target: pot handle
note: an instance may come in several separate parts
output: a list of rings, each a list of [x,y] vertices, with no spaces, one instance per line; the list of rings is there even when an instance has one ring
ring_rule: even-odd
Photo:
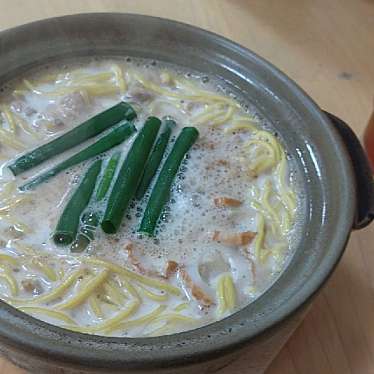
[[[359,140],[351,128],[342,120],[329,112],[324,111],[324,112],[339,133],[345,145],[351,160],[355,176],[356,186],[357,209],[353,229],[357,230],[368,226],[374,218],[374,177],[371,170],[370,165],[363,148]]]

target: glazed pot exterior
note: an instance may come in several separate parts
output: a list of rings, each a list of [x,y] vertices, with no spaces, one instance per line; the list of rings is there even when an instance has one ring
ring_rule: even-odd
[[[0,349],[16,363],[36,373],[177,373],[212,373],[236,359],[242,349],[249,345],[255,353],[262,343],[274,338],[290,320],[291,315],[307,305],[332,272],[343,252],[352,228],[360,228],[370,223],[374,213],[373,181],[367,171],[367,161],[359,144],[349,148],[350,138],[357,140],[335,117],[325,113],[293,82],[273,66],[250,51],[224,38],[194,27],[163,19],[138,15],[102,13],[74,15],[40,21],[0,32],[0,84],[36,66],[79,56],[132,56],[158,60],[222,79],[232,92],[254,107],[272,130],[277,132],[289,154],[294,158],[305,202],[299,215],[301,235],[294,254],[287,268],[277,280],[262,296],[235,314],[213,324],[182,333],[154,338],[114,338],[89,335],[68,331],[35,319],[0,301]]]

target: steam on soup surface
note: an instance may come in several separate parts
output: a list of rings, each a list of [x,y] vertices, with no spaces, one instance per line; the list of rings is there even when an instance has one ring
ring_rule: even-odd
[[[26,313],[53,324],[77,331],[100,335],[136,337],[162,335],[192,329],[221,319],[244,307],[268,288],[284,267],[292,251],[291,241],[294,236],[294,222],[298,204],[290,161],[277,137],[265,130],[256,116],[245,109],[211,79],[147,61],[98,59],[40,69],[8,84],[1,99],[1,125],[0,134],[2,171],[0,183],[0,230],[1,234],[0,265],[0,294],[2,299]],[[125,126],[136,125],[124,140],[95,155],[27,188],[30,181],[111,133],[121,125],[114,125],[73,147],[62,141],[67,149],[26,170],[10,171],[20,156],[59,137],[89,119],[122,101],[132,106],[138,116]],[[100,224],[110,203],[115,213],[125,207],[111,201],[117,179],[121,177],[124,162],[149,115],[164,119],[157,140],[165,130],[165,119],[169,119],[171,134],[156,172],[144,194],[132,195],[116,233],[104,233]],[[166,201],[152,236],[138,230],[161,169],[185,126],[195,126],[200,134],[196,141],[192,140],[174,178],[169,195],[164,193]],[[67,215],[66,227],[78,219],[77,243],[56,235],[63,214]],[[77,196],[86,177],[86,194],[87,205],[82,203],[82,196]],[[136,166],[137,173],[143,172],[144,164]],[[92,174],[89,189],[87,182],[90,169]],[[156,192],[156,205],[161,201]]]

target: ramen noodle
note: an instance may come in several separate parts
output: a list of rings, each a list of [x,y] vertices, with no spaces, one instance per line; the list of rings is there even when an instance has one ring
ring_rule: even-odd
[[[39,68],[4,86],[0,104],[0,158],[2,163],[0,185],[0,296],[5,302],[38,319],[78,332],[110,336],[143,337],[170,334],[203,326],[230,315],[252,302],[268,288],[280,274],[292,254],[296,215],[300,203],[297,192],[292,160],[288,157],[280,139],[266,127],[261,117],[225,89],[223,83],[214,79],[150,61],[107,58]],[[87,245],[82,251],[75,251],[71,245],[57,245],[52,236],[61,215],[89,167],[97,160],[103,160],[98,179],[102,178],[107,165],[111,176],[106,187],[109,192],[99,201],[92,197],[88,206],[98,212],[104,212],[120,168],[144,123],[149,116],[172,120],[175,124],[160,165],[141,199],[132,199],[116,233],[105,233],[98,223],[86,223]],[[93,157],[71,166],[30,189],[22,189],[23,185],[42,173],[91,145],[107,133],[99,134],[14,176],[9,167],[19,156],[55,139],[90,118],[121,102],[129,103],[138,115],[132,122],[138,130],[124,141]],[[181,129],[186,126],[194,126],[200,134],[184,158],[173,181],[170,195],[156,226],[154,234],[150,236],[137,231],[162,164],[170,152]],[[97,193],[97,184],[92,196]]]

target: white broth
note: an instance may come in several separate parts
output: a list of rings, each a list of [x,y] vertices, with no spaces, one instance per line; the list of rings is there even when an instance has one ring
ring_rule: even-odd
[[[276,279],[287,264],[295,246],[297,214],[302,203],[293,171],[293,161],[288,158],[280,140],[265,128],[257,115],[240,104],[222,88],[223,82],[150,61],[102,58],[40,68],[4,86],[1,99],[0,160],[2,164],[0,179],[0,296],[4,301],[37,318],[68,329],[99,335],[136,337],[170,334],[199,327],[223,318],[246,306],[264,292]],[[200,135],[183,161],[173,184],[169,200],[152,237],[139,233],[138,228],[157,176],[153,180],[142,201],[133,199],[116,234],[106,234],[99,226],[94,232],[94,238],[82,253],[71,252],[71,245],[56,245],[51,238],[63,210],[93,160],[89,159],[60,173],[29,191],[22,192],[17,188],[35,176],[99,139],[100,135],[62,153],[15,177],[6,165],[21,154],[49,141],[121,101],[131,104],[138,114],[134,124],[139,132],[148,116],[175,119],[176,125],[163,158],[164,162],[183,126],[196,126]],[[112,153],[120,151],[119,166],[123,162],[136,137],[136,133],[127,140],[95,158],[104,160],[99,180]],[[104,211],[112,188],[99,203],[91,196],[89,210]],[[113,182],[120,171],[118,165]]]

